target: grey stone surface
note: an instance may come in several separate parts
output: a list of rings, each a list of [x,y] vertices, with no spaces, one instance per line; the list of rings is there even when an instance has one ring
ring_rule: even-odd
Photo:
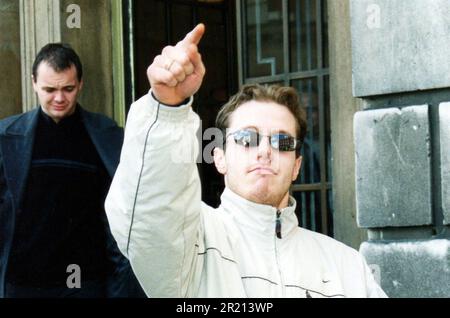
[[[0,78],[0,98],[3,102],[0,108],[0,120],[11,115],[20,113],[22,110],[21,85],[20,32],[20,24],[19,1],[15,0],[0,0],[0,74],[4,74]]]
[[[386,243],[365,242],[361,246],[360,251],[365,257],[369,265],[374,271],[375,277],[379,278],[381,286],[389,297],[450,297],[450,240],[443,239],[441,240],[417,241],[406,242]]]
[[[450,223],[450,102],[445,103],[441,103],[439,107],[440,135],[441,170],[442,198],[442,206],[444,217],[444,224],[449,225]]]
[[[399,227],[368,229],[368,235],[369,241],[376,240],[401,241],[402,240],[423,240],[432,238],[436,235],[436,231],[435,227],[431,226],[416,226],[412,227]]]
[[[393,108],[359,112],[355,115],[354,122],[356,161],[356,191],[357,221],[359,226],[365,228],[398,227],[428,225],[432,223],[431,196],[431,171],[428,105],[406,107],[402,109]]]
[[[32,69],[33,63],[37,54],[44,45],[54,42],[61,42],[60,29],[60,2],[52,0],[43,0],[41,1],[21,1],[20,9],[21,13],[21,26],[20,30],[21,46],[21,65],[22,87],[22,95],[23,111],[31,110],[38,105],[38,100],[33,88],[32,81]]]
[[[448,55],[450,51],[450,0],[435,0],[431,1],[417,0],[351,0],[351,11],[353,90],[354,95],[359,97],[410,91],[450,87],[450,65]]]
[[[339,80],[330,81],[330,103],[331,130],[333,135],[332,150],[333,214],[333,234],[335,238],[348,245],[357,249],[363,241],[367,240],[366,230],[357,228],[356,218],[355,179],[354,144],[350,142],[353,138],[353,118],[355,113],[360,110],[362,101],[352,96],[351,52],[350,25],[350,1],[328,1],[329,37],[334,40],[330,42],[330,74],[339,74]]]
[[[85,108],[90,111],[102,113],[110,117],[114,117],[114,89],[113,74],[112,45],[111,12],[111,6],[113,1],[68,0],[60,0],[61,9],[65,10],[72,4],[78,5],[81,9],[82,14],[81,21],[81,28],[75,28],[71,29],[67,27],[66,20],[69,14],[65,13],[61,15],[61,37],[63,42],[71,43],[72,47],[77,51],[83,63],[84,74],[85,72],[83,91],[79,99],[80,104]],[[136,72],[141,72],[144,70],[136,70]]]

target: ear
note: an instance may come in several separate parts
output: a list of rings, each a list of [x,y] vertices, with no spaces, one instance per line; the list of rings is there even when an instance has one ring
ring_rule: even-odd
[[[297,178],[299,174],[302,162],[302,156],[299,156],[299,157],[295,159],[295,163],[292,174],[292,181],[295,181]]]
[[[227,171],[227,166],[226,162],[225,153],[223,149],[216,147],[214,150],[214,161],[217,171],[223,175],[226,175]]]
[[[34,75],[32,75],[32,83],[34,91],[37,93],[38,87],[37,89],[36,77],[35,79]]]
[[[81,91],[83,87],[84,81],[83,83],[83,79],[81,79],[80,82],[80,89],[79,90]]]

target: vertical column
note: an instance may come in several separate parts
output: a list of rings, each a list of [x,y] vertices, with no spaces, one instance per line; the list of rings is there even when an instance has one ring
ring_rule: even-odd
[[[120,0],[111,0],[111,15],[112,39],[113,37],[112,46],[113,86],[114,102],[113,117],[122,128],[125,124],[125,120],[126,116],[125,111],[126,106],[125,103],[125,79],[124,50],[124,37],[122,1]]]
[[[350,3],[346,1],[328,1],[329,30],[330,42],[330,70],[331,80],[330,85],[331,121],[333,164],[333,190],[333,207],[334,237],[339,240],[355,248],[359,248],[361,242],[367,239],[367,231],[358,228],[356,222],[355,177],[354,144],[348,141],[353,139],[353,115],[362,108],[362,101],[352,96],[352,67],[350,21]]]
[[[116,13],[113,17],[112,12],[117,10],[119,3],[115,1],[69,0],[60,0],[61,14],[61,36],[62,42],[70,44],[79,55],[83,66],[83,89],[78,101],[83,108],[90,111],[104,114],[111,118],[115,117],[115,97],[121,98],[114,90],[122,90],[120,79],[115,76],[124,76],[117,72],[112,72],[124,63],[115,48],[120,40],[120,28],[115,29],[115,35],[113,39],[112,22],[116,23],[117,18]]]
[[[60,0],[20,0],[20,22],[21,44],[22,86],[22,106],[24,112],[33,108],[37,105],[37,100],[32,87],[32,64],[37,53],[41,47],[50,42],[61,42],[60,7]]]
[[[1,36],[0,55],[0,74],[8,74],[0,77],[0,98],[2,101],[2,105],[0,108],[0,119],[22,112],[21,91],[21,77],[20,73],[21,69],[20,46],[20,30],[19,3],[15,0],[0,0],[0,32]]]

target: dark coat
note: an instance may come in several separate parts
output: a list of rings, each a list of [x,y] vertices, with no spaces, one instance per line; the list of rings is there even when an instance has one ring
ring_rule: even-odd
[[[5,282],[9,256],[13,241],[15,225],[15,217],[18,213],[17,209],[20,209],[32,158],[34,138],[39,115],[39,109],[35,109],[26,113],[10,117],[0,121],[0,299],[5,296]],[[82,120],[89,135],[107,171],[112,178],[118,165],[123,141],[123,129],[117,126],[115,122],[105,116],[85,111],[80,107]],[[104,215],[105,230],[108,234],[108,246],[110,258],[116,265],[114,276],[109,279],[108,288],[108,297],[141,297],[145,296],[131,269],[129,262],[120,252],[115,241],[110,232],[106,215]]]

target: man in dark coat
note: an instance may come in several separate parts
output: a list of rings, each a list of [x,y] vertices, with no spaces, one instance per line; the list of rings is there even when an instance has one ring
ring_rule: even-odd
[[[38,54],[33,66],[33,85],[41,106],[26,113],[0,120],[0,297],[26,298],[45,297],[141,297],[145,296],[136,279],[126,258],[120,253],[110,232],[104,209],[104,201],[118,163],[123,139],[123,130],[107,117],[84,110],[76,101],[83,86],[81,62],[76,52],[65,44],[47,44]]]

